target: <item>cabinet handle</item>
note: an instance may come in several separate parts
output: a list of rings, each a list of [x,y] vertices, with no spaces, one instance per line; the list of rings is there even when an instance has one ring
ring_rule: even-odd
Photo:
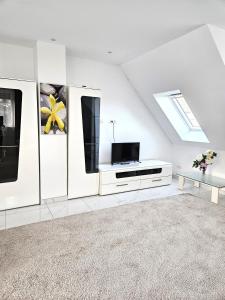
[[[119,187],[123,186],[127,186],[129,184],[118,184],[115,186]]]
[[[156,180],[152,180],[152,182],[162,181],[162,179],[154,179]]]

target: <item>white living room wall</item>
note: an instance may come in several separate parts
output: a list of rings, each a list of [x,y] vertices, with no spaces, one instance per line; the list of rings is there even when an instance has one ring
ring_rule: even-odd
[[[0,77],[12,78],[19,79],[34,80],[34,54],[33,49],[32,47],[28,47],[12,44],[0,43]]]
[[[112,125],[108,122],[111,120],[116,120],[116,141],[129,140],[141,140],[142,145],[141,150],[141,158],[158,158],[171,161],[173,162],[175,171],[181,168],[184,170],[191,170],[192,161],[198,154],[207,150],[206,147],[197,146],[193,144],[187,145],[172,145],[156,123],[154,118],[139,98],[122,72],[119,66],[104,64],[96,61],[71,57],[67,57],[67,84],[86,85],[95,88],[101,88],[103,96],[101,110],[102,108],[101,138],[100,161],[105,162],[110,161],[110,144],[112,140]],[[21,78],[23,79],[34,80],[35,76],[34,69],[34,59],[33,48],[12,44],[0,43],[0,77]],[[209,171],[218,176],[224,177],[225,161],[225,151],[215,149],[218,153],[218,157],[214,166],[210,167]]]
[[[171,161],[172,157],[171,153],[172,145],[167,137],[158,125],[150,111],[142,101],[134,90],[122,71],[120,66],[110,64],[106,64],[92,60],[84,59],[72,56],[67,56],[67,85],[75,85],[80,86],[85,85],[92,88],[99,88],[102,92],[101,115],[101,137],[100,162],[109,162],[111,154],[110,149],[111,142],[113,142],[112,127],[110,120],[115,120],[115,138],[116,142],[129,141],[141,141],[141,159],[161,159]],[[29,80],[35,80],[35,74],[34,61],[35,57],[33,48],[19,45],[0,43],[0,77],[22,78]]]
[[[115,141],[120,142],[141,141],[141,148],[140,159],[159,159],[171,161],[171,143],[167,137],[160,128],[148,108],[140,99],[132,87],[119,66],[107,64],[91,60],[83,59],[75,57],[67,57],[67,81],[69,85],[84,86],[101,89],[102,93],[101,110],[100,153],[100,162],[109,162],[111,157],[111,142],[113,142],[113,129],[110,120],[115,120]]]

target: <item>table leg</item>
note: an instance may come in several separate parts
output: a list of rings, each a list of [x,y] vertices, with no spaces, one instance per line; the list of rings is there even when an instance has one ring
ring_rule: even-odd
[[[200,186],[200,182],[198,181],[194,181],[194,187],[199,188]]]
[[[181,190],[183,190],[185,181],[185,178],[183,176],[179,176],[178,183],[179,186],[177,187]]]
[[[219,188],[215,187],[212,187],[211,198],[211,202],[212,202],[217,204],[218,202],[219,192]]]

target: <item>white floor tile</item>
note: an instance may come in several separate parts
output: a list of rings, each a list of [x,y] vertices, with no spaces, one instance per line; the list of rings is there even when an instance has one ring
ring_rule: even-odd
[[[40,204],[42,205],[35,205],[23,207],[7,210],[6,211],[6,215],[9,215],[17,213],[26,212],[35,211],[39,210],[43,208],[47,208],[46,204],[44,203]]]
[[[55,203],[55,202],[54,198],[47,198],[49,199],[44,199],[42,200],[43,206],[45,204],[46,205],[51,203]]]
[[[106,208],[110,207],[114,207],[119,205],[118,200],[115,196],[116,195],[108,195],[104,196],[100,196],[86,197],[81,199],[87,204],[91,211],[92,210],[97,210]]]
[[[151,199],[159,198],[162,198],[174,195],[183,193],[182,191],[176,190],[171,187],[167,186],[169,187],[159,187],[148,189],[143,190],[143,192],[149,197],[149,201]]]
[[[59,202],[49,203],[47,204],[49,209],[55,219],[56,218],[63,217],[75,214],[85,213],[84,212],[90,211],[90,208],[86,205],[84,201],[80,199],[75,199],[73,200],[68,200]]]
[[[67,201],[68,199],[67,195],[65,196],[63,196],[54,198],[55,202]]]
[[[53,198],[44,199],[41,201],[45,204],[49,204],[59,202],[67,201],[67,200],[69,201],[67,197],[68,196],[61,196],[63,197],[59,197]]]
[[[133,191],[121,193],[115,194],[116,198],[118,199],[119,205],[127,204],[129,203],[133,203],[135,202],[148,200],[148,198],[144,192],[142,191],[144,190],[141,190],[137,191]]]
[[[45,205],[46,203],[45,199],[41,199],[41,205]]]
[[[5,216],[5,211],[1,211],[0,214],[0,230],[5,229],[5,221],[6,223],[5,219],[6,221]]]
[[[46,206],[36,206],[35,208],[31,209],[30,210],[26,208],[22,209],[23,208],[9,211],[6,211],[6,228],[16,227],[18,226],[44,221],[53,219],[52,218],[52,216],[49,210]]]

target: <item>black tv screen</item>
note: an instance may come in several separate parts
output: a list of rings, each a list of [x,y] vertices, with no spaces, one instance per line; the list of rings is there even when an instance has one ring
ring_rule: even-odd
[[[132,162],[139,161],[139,155],[140,143],[138,142],[136,143],[112,143],[112,153],[111,162],[112,164],[121,163]]]

